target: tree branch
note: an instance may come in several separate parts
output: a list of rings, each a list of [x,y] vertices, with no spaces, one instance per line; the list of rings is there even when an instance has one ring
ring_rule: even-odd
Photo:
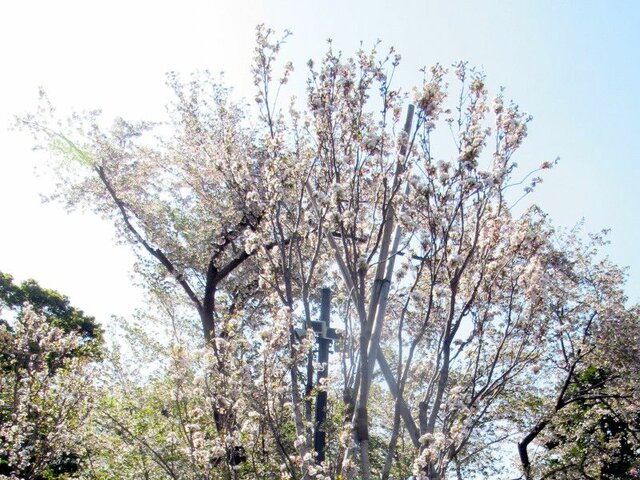
[[[119,211],[124,222],[128,230],[143,247],[164,266],[167,271],[173,276],[183,289],[199,311],[202,311],[202,305],[199,299],[187,281],[163,252],[159,248],[155,248],[146,241],[131,222],[124,202],[119,198],[101,166],[95,166],[95,170],[111,197]]]

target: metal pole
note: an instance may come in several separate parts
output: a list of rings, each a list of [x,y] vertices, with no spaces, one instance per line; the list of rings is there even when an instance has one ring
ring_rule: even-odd
[[[314,448],[316,452],[318,463],[324,462],[325,458],[326,432],[324,430],[324,424],[326,419],[327,393],[325,389],[319,389],[317,393],[316,404],[316,417],[314,437]],[[317,372],[317,385],[321,385],[321,379],[328,377],[329,348],[332,341],[332,338],[326,338],[321,334],[317,336],[318,350],[318,362],[325,367]],[[328,331],[330,325],[330,312],[331,290],[327,288],[323,288],[322,293],[320,321],[324,322]]]

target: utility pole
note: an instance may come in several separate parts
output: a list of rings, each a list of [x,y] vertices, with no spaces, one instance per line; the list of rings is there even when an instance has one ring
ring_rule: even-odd
[[[314,332],[317,346],[318,358],[318,363],[323,367],[317,371],[316,388],[328,377],[329,354],[332,342],[339,337],[335,329],[330,327],[331,297],[331,291],[328,287],[321,290],[321,304],[320,317],[319,321],[311,321],[311,326]],[[324,428],[326,420],[327,398],[327,391],[323,388],[318,388],[316,396],[315,421],[314,436],[314,447],[317,457],[317,462],[321,464],[325,459],[326,435]],[[304,329],[296,329],[299,338],[303,338],[306,333]]]
[[[330,313],[331,291],[327,288],[322,288],[322,294],[320,320],[321,326],[321,334],[317,334],[316,339],[318,346],[318,361],[323,368],[317,372],[317,386],[321,386],[322,380],[328,378],[329,350],[331,343],[336,337],[335,330],[330,328]],[[314,437],[314,446],[317,456],[317,462],[321,464],[325,459],[326,432],[324,430],[324,426],[326,419],[327,397],[327,393],[326,389],[322,388],[317,391],[316,406],[316,417]]]

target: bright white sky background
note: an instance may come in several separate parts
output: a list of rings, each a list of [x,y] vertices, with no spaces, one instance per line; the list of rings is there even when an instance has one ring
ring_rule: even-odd
[[[106,323],[111,314],[128,315],[140,301],[140,294],[131,285],[132,256],[127,247],[115,246],[112,227],[88,214],[66,214],[58,204],[41,204],[38,194],[50,188],[51,180],[36,175],[43,157],[30,151],[31,141],[25,133],[7,131],[11,116],[34,110],[39,85],[44,87],[61,114],[77,109],[103,108],[106,118],[159,119],[168,96],[163,74],[171,69],[185,74],[197,69],[224,71],[226,80],[242,97],[253,98],[250,70],[255,25],[263,22],[280,31],[287,28],[293,31],[282,57],[294,61],[296,83],[302,86],[306,73],[306,60],[320,57],[328,37],[333,38],[335,47],[350,55],[362,41],[369,47],[379,38],[385,47],[394,45],[403,56],[396,83],[407,89],[420,81],[419,67],[439,62],[447,65],[462,59],[485,69],[490,92],[506,85],[506,94],[535,116],[530,135],[516,160],[526,171],[560,155],[561,161],[527,201],[540,204],[559,226],[570,227],[584,217],[588,231],[612,228],[609,254],[616,263],[630,266],[629,296],[640,302],[640,215],[638,211],[640,168],[640,94],[640,3],[629,1],[481,1],[284,1],[125,1],[13,0],[0,3],[0,269],[21,280],[32,278],[71,297],[72,303]]]

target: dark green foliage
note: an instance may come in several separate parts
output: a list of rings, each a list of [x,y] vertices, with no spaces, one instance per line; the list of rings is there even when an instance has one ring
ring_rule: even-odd
[[[0,309],[7,308],[19,314],[25,303],[29,303],[35,311],[45,317],[51,325],[60,328],[67,333],[75,333],[81,336],[82,346],[75,354],[98,359],[103,343],[103,332],[101,328],[96,322],[94,317],[85,315],[83,311],[72,307],[68,298],[57,291],[43,288],[34,280],[30,279],[17,286],[13,281],[13,277],[0,271]]]
[[[73,453],[65,453],[63,456],[48,466],[44,473],[36,478],[35,480],[45,480],[66,479],[79,471],[82,459],[77,455]]]
[[[32,480],[53,480],[70,478],[71,476],[79,471],[82,460],[75,453],[66,453],[60,458],[59,458],[50,464],[41,475],[34,476]],[[7,463],[6,458],[0,457],[0,476],[4,476],[9,477],[16,474],[12,467]]]

